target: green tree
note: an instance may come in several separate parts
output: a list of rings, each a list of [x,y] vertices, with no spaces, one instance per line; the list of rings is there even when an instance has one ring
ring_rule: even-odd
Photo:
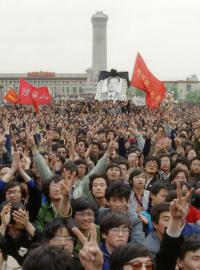
[[[191,102],[194,103],[200,103],[200,93],[199,93],[195,91],[193,91],[189,92],[186,96],[186,100]]]

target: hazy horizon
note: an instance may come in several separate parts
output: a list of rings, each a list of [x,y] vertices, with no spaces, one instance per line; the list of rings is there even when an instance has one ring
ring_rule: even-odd
[[[1,45],[0,56],[1,62],[0,73],[25,73],[33,71],[46,71],[60,73],[85,73],[87,68],[91,67],[92,61],[92,31],[91,16],[101,10],[109,16],[107,27],[107,69],[115,68],[119,71],[128,71],[130,79],[131,77],[137,52],[140,52],[149,68],[159,80],[184,80],[192,74],[196,74],[200,80],[200,58],[199,54],[200,42],[197,28],[200,24],[200,2],[196,0],[175,0],[170,4],[167,0],[142,1],[130,0],[123,1],[117,0],[41,0],[0,0]]]

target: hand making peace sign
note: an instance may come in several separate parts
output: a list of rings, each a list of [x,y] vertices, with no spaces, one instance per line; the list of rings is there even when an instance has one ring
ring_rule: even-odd
[[[103,261],[103,254],[99,248],[98,245],[97,240],[97,236],[95,224],[91,224],[91,227],[89,239],[86,238],[77,227],[72,228],[72,230],[75,236],[79,239],[83,246],[83,247],[80,251],[79,255],[82,266],[86,269],[84,270],[100,270],[102,269]]]
[[[188,201],[190,198],[193,192],[193,188],[192,190],[191,188],[185,196],[182,196],[182,192],[181,187],[179,182],[177,182],[177,199],[175,199],[171,202],[170,209],[171,215],[173,219],[179,219],[184,220],[187,215],[188,211]]]

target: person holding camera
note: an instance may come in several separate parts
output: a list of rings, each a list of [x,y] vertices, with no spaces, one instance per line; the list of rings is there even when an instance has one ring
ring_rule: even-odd
[[[24,205],[21,203],[16,203],[6,202],[3,207],[1,213],[1,220],[0,233],[4,238],[8,247],[8,254],[15,258],[21,266],[24,260],[24,259],[31,244],[41,239],[41,235],[36,229],[30,222],[28,213],[25,209]]]

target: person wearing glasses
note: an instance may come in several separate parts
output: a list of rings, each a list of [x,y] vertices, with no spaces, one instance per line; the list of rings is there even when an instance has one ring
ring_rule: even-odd
[[[120,212],[109,212],[102,220],[100,224],[100,228],[101,238],[102,240],[99,247],[103,254],[104,260],[102,267],[102,270],[109,270],[110,257],[115,248],[116,248],[125,244],[129,241],[129,238],[131,230],[131,225],[128,216]]]
[[[77,199],[72,201],[72,217],[74,221],[78,226],[82,234],[87,238],[89,238],[91,224],[94,224],[98,209],[96,205],[97,204],[95,204],[84,197],[81,197]],[[81,241],[78,240],[75,245],[74,250],[74,254],[78,255],[80,251],[83,246],[81,242]],[[99,230],[99,227],[100,226],[96,225],[97,238],[98,242],[100,238]]]
[[[80,263],[79,256],[77,256],[73,253],[74,245],[76,241],[75,237],[72,231],[72,227],[75,227],[74,223],[71,218],[65,218],[57,217],[47,224],[44,230],[45,243],[47,241],[50,246],[58,246],[62,247],[68,252],[71,254],[74,267],[74,269],[79,270],[83,270],[83,269]]]
[[[110,270],[153,270],[155,269],[152,260],[148,251],[144,246],[140,245],[136,245],[132,243],[127,244],[119,247],[114,250],[111,256],[110,261]]]
[[[24,170],[22,165],[20,161],[19,153],[14,152],[13,156],[13,160],[11,168],[6,175],[4,175],[0,181],[0,203],[3,203],[5,200],[10,202],[19,203],[17,202],[23,203],[29,213],[29,217],[31,222],[33,222],[37,216],[41,203],[41,193],[36,184],[36,175],[30,170]],[[13,178],[16,172],[17,172],[15,179],[13,182]]]

